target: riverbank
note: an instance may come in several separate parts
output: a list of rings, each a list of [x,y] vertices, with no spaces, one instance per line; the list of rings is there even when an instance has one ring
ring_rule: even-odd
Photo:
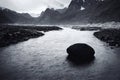
[[[5,25],[1,25],[0,28],[0,47],[4,47],[10,45],[10,44],[14,44],[20,42],[28,40],[31,38],[36,38],[44,35],[43,31],[44,32],[55,30],[59,30],[63,29],[56,26],[19,26]]]
[[[85,27],[73,26],[72,29],[74,29],[82,31],[90,31],[101,30],[103,28],[99,27]]]
[[[113,46],[120,47],[120,29],[108,28],[110,29],[104,29],[94,33],[94,36],[103,41],[106,42],[111,46]]]

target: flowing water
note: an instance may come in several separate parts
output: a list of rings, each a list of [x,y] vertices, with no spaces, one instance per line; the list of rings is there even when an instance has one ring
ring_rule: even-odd
[[[20,43],[8,46],[9,47],[0,48],[0,80],[120,80],[120,52],[119,54],[120,50],[119,48],[112,49],[105,43],[99,40],[93,36],[94,31],[79,31],[68,28],[64,28],[64,30],[58,31],[51,31],[44,34],[46,35],[38,38],[31,39],[27,41],[21,42]],[[86,43],[93,47],[94,48],[96,53],[95,55],[95,59],[89,63],[77,65],[73,63],[68,60],[67,59],[68,54],[66,52],[67,47],[76,43]]]

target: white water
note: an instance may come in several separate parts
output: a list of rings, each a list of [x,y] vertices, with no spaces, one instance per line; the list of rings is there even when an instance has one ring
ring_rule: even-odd
[[[78,31],[71,29],[67,28],[63,28],[65,29],[61,31],[51,31],[46,33],[45,36],[28,40],[28,41],[17,43],[19,44],[12,45],[4,48],[0,48],[0,80],[120,80],[120,61],[119,59],[120,55],[119,53],[120,49],[112,49],[103,42],[102,42],[93,36],[93,31]],[[93,47],[94,48],[96,53],[95,56],[95,60],[90,63],[86,64],[76,65],[66,59],[67,57],[66,49],[71,45],[76,43],[86,43]]]

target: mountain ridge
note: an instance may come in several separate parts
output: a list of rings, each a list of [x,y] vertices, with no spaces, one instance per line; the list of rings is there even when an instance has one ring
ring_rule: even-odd
[[[34,21],[34,18],[27,13],[19,13],[17,12],[6,8],[0,7],[0,23],[30,23]]]
[[[120,1],[118,0],[113,0],[115,1],[111,0],[72,0],[68,7],[63,9],[60,9],[48,8],[44,11],[43,11],[39,17],[35,18],[31,17],[29,14],[25,13],[18,13],[14,11],[4,8],[0,8],[0,23],[27,23],[28,25],[28,23],[32,24],[30,23],[43,24],[72,24],[89,23],[101,23],[114,21],[116,22],[120,22]]]
[[[57,23],[55,24],[69,24],[73,23],[71,24],[78,23],[98,23],[105,22],[114,21],[118,22],[120,21],[119,17],[120,19],[120,7],[119,9],[120,5],[119,6],[120,2],[119,0],[112,1],[114,0],[83,0],[85,1],[81,0],[72,0],[70,4],[65,12],[61,14],[62,13],[57,13],[61,15],[52,16],[52,18],[50,15],[48,19],[47,17],[41,18],[42,22],[44,22],[44,24],[48,23],[49,25],[49,23],[53,24]],[[51,14],[48,13],[47,14],[45,10],[44,14],[46,14],[43,16],[47,16]],[[46,18],[46,19],[51,22],[48,22],[44,21],[44,18]],[[83,10],[81,10],[81,7],[86,8]],[[51,12],[53,13],[57,11],[53,10]],[[55,17],[58,17],[56,20]]]

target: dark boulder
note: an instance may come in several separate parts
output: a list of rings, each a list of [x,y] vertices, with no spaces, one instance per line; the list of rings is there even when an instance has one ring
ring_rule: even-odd
[[[80,43],[76,44],[75,44],[67,48],[67,52],[69,55],[69,56],[71,59],[80,60],[88,61],[94,58],[94,56],[95,52],[93,48],[86,44]]]

